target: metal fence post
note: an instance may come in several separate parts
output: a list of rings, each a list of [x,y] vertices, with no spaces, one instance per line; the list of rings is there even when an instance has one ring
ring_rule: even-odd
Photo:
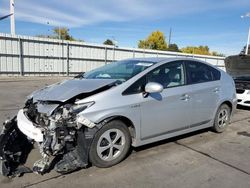
[[[69,76],[69,43],[67,41],[67,76]]]
[[[19,62],[20,76],[23,76],[24,74],[24,67],[23,52],[23,47],[21,38],[18,38],[19,46]]]
[[[64,42],[62,39],[62,75],[65,75],[64,64]]]
[[[114,44],[113,51],[113,63],[115,60],[115,46]]]
[[[107,64],[107,47],[105,45],[105,64]]]

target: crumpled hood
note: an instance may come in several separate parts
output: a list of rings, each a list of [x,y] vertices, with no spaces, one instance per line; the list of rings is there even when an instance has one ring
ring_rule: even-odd
[[[89,93],[93,92],[98,89],[102,89],[101,88],[115,83],[117,81],[113,79],[71,79],[73,80],[68,80],[48,86],[42,89],[36,91],[31,94],[30,98],[32,97],[34,102],[35,101],[51,101],[64,102],[80,94]]]
[[[236,55],[234,56],[230,56],[225,59],[225,65],[227,73],[231,75],[232,77],[237,78],[235,77],[249,76],[250,74],[250,56]]]

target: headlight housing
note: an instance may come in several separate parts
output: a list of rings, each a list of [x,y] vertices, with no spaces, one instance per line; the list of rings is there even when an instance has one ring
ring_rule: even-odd
[[[81,125],[84,125],[90,128],[93,128],[96,124],[83,116],[84,115],[80,115],[77,113],[79,113],[88,108],[94,104],[94,102],[87,102],[89,103],[76,104],[71,107],[71,113],[72,113],[76,114],[76,119],[77,125],[80,125],[77,127],[81,127]]]
[[[92,101],[92,102],[83,103],[77,104],[72,105],[70,109],[71,112],[75,114],[77,114],[93,105],[95,102]]]
[[[72,106],[71,107],[70,111],[75,114],[77,114],[88,108],[94,104],[96,103],[92,101],[92,102],[83,103],[79,104],[75,104]]]

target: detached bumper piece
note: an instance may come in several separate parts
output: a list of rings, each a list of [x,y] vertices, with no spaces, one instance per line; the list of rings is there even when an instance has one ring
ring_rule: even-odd
[[[16,176],[20,176],[25,173],[31,173],[32,171],[28,168],[24,166],[22,166],[25,162],[29,153],[33,147],[33,145],[22,132],[18,129],[17,124],[16,117],[11,120],[4,123],[3,128],[0,135],[0,173],[4,176],[12,177]]]

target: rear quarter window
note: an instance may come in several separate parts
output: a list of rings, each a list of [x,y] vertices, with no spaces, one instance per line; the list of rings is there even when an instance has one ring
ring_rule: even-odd
[[[220,71],[219,71],[211,66],[205,64],[200,62],[192,61],[186,61],[186,65],[185,63],[188,79],[188,84],[194,84],[198,83],[209,82],[213,81],[220,80],[220,75],[221,77]]]

